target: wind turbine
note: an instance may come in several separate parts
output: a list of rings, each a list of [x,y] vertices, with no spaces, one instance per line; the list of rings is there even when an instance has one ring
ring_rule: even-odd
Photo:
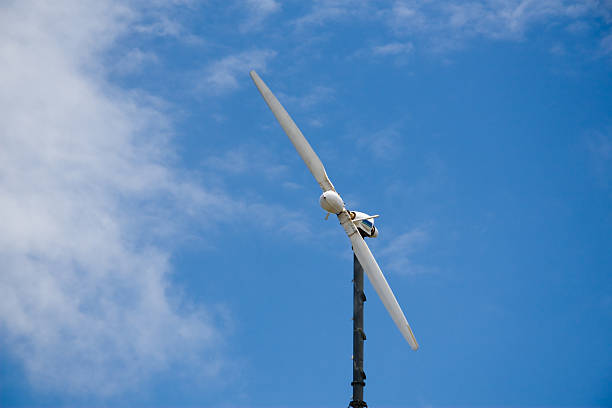
[[[348,405],[355,408],[368,406],[363,400],[363,389],[366,377],[363,368],[363,342],[366,338],[363,328],[363,303],[366,299],[363,289],[363,269],[366,272],[370,281],[396,325],[413,350],[418,350],[418,344],[410,327],[404,315],[380,268],[365,241],[363,237],[377,237],[377,231],[372,220],[379,215],[371,216],[360,212],[347,210],[342,199],[335,189],[327,175],[324,166],[317,155],[292,119],[267,86],[255,71],[251,71],[250,76],[270,109],[323,191],[319,201],[322,208],[327,211],[326,220],[330,213],[336,214],[340,223],[351,241],[354,254],[354,294],[353,309],[354,313],[353,322],[353,380],[351,384],[353,388],[353,399]]]

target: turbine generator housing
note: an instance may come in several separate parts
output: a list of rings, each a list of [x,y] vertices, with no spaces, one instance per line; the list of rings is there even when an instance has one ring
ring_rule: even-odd
[[[365,213],[357,211],[349,211],[351,218],[358,229],[363,232],[362,236],[366,236],[372,238],[378,237],[378,231],[374,225],[374,219],[378,216],[370,216]]]

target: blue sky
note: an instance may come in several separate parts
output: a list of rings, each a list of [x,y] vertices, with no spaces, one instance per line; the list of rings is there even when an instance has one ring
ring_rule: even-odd
[[[380,407],[599,407],[612,405],[612,2],[604,0],[381,1],[274,1],[7,1],[0,6],[0,211],[4,222],[0,234],[0,406],[147,406],[266,407],[347,406],[351,396],[352,270],[350,245],[341,228],[318,207],[319,189],[247,76],[250,69],[257,70],[296,121],[325,164],[332,181],[350,208],[378,214],[379,237],[368,242],[407,316],[422,348],[411,352],[368,283],[366,287],[366,402]]]

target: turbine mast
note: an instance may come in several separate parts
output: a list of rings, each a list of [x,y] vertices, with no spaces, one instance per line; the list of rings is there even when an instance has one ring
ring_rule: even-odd
[[[353,380],[351,383],[353,390],[352,400],[349,404],[349,407],[358,408],[368,407],[363,398],[366,376],[363,368],[364,352],[364,340],[366,340],[363,324],[363,309],[366,298],[364,291],[364,271],[360,263],[354,253],[354,268],[353,291]]]

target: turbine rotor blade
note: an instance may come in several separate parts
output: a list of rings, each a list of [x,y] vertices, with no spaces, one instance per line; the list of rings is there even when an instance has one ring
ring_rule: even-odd
[[[402,310],[397,301],[372,253],[359,232],[350,219],[349,213],[345,210],[338,215],[341,224],[347,233],[352,243],[354,252],[358,260],[368,276],[369,280],[379,296],[388,312],[398,328],[413,350],[417,350],[419,346]]]
[[[264,82],[255,71],[251,71],[250,76],[267,104],[281,126],[293,144],[295,148],[324,192],[330,190],[335,191],[333,185],[327,175],[324,167],[321,161],[299,129],[290,116]]]

